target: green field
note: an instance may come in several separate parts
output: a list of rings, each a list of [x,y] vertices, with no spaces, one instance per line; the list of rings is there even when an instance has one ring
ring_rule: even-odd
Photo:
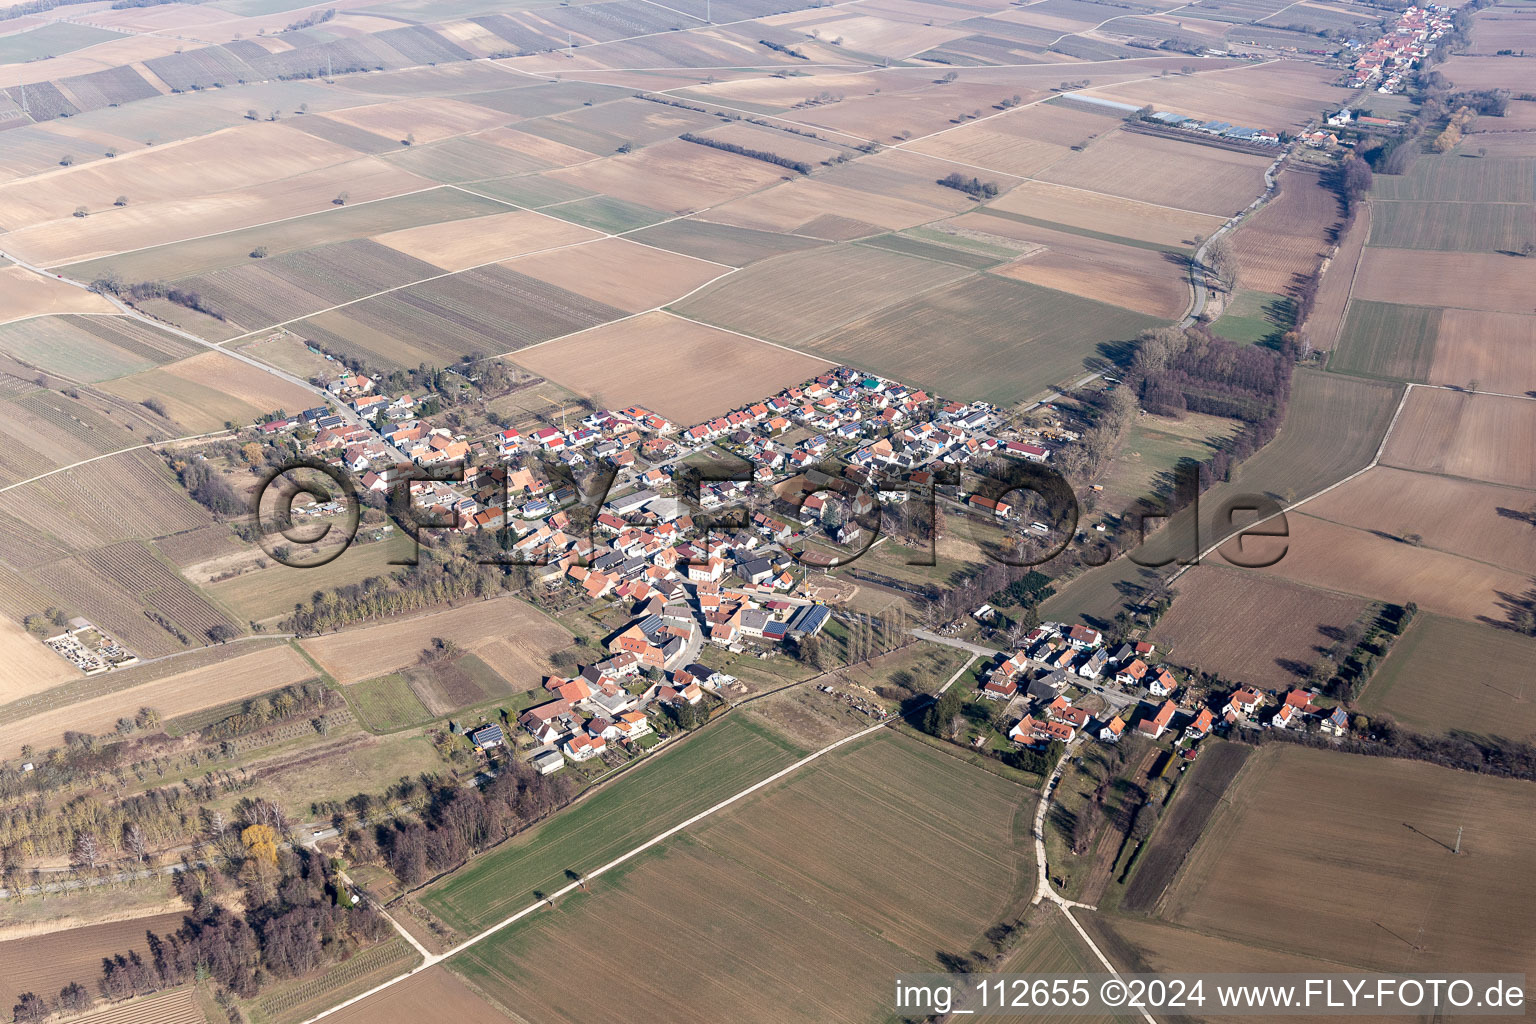
[[[453,188],[438,188],[354,206],[338,206],[322,212],[184,242],[172,243],[117,256],[77,263],[65,268],[69,276],[89,281],[112,273],[126,281],[171,280],[251,263],[250,253],[260,246],[266,247],[270,256],[364,238],[386,232],[428,224],[441,223],[507,212],[506,205]]]
[[[938,243],[904,234],[893,233],[866,239],[860,244],[944,263],[949,263],[975,270],[987,269],[1007,261],[1012,255],[1000,256]]]
[[[1521,740],[1536,732],[1536,686],[1531,685],[1531,666],[1536,663],[1536,641],[1508,630],[1421,612],[1375,673],[1361,695],[1358,705],[1370,715],[1388,713],[1409,728],[1431,734],[1456,731]]]
[[[450,961],[453,969],[532,1020],[574,1024],[590,1015],[588,995],[567,983],[572,958],[599,958],[607,986],[626,992],[625,1019],[687,1022],[755,1020],[770,1006],[775,1022],[867,1021],[889,1019],[889,985],[901,971],[938,969],[941,958],[990,947],[985,932],[998,922],[1015,922],[1026,910],[1035,879],[1029,827],[1037,793],[899,735],[882,733],[841,749],[700,823],[562,899],[553,910],[531,914]]]
[[[422,903],[453,927],[468,932],[479,930],[534,901],[536,891],[554,891],[569,883],[565,871],[593,868],[783,767],[804,754],[788,742],[738,715],[711,725],[673,749],[622,776],[540,826],[487,853],[422,894]]]
[[[274,563],[269,566],[205,586],[205,590],[242,619],[262,621],[291,613],[296,605],[307,600],[318,590],[346,583],[356,583],[369,576],[383,576],[401,569],[388,564],[389,560],[409,557],[414,548],[414,541],[397,529],[382,541],[361,543],[367,531],[360,529],[358,539],[339,556],[324,566],[305,569]]]
[[[1373,201],[1369,244],[1383,247],[1476,252],[1520,252],[1533,241],[1533,206],[1529,203],[1498,203],[1390,201]]]
[[[54,22],[40,27],[0,37],[0,64],[20,63],[64,54],[108,40],[126,38],[122,34],[89,26],[63,22]]]
[[[1406,175],[1378,175],[1373,182],[1372,196],[1380,199],[1428,202],[1525,203],[1536,201],[1536,158],[1475,157],[1461,154],[1423,156],[1412,163]]]
[[[686,219],[679,219],[635,232],[629,236],[636,241],[718,263],[739,267],[770,257],[828,244],[820,240]]]
[[[577,199],[586,198],[595,194],[589,190],[561,181],[536,175],[522,175],[475,182],[469,190],[518,206],[536,208]]]
[[[402,673],[392,673],[388,675],[349,685],[343,690],[363,725],[372,732],[387,733],[425,724],[433,719],[432,714],[410,688]]]
[[[1278,437],[1235,469],[1231,481],[1216,484],[1200,496],[1198,539],[1192,531],[1193,509],[1182,509],[1169,524],[1150,537],[1137,556],[1146,561],[1188,557],[1232,530],[1220,516],[1225,503],[1251,494],[1288,503],[1312,494],[1369,464],[1397,407],[1402,386],[1303,369],[1295,372],[1287,417]],[[1174,571],[1175,566],[1148,568],[1121,557],[1104,566],[1084,572],[1040,605],[1041,618],[1065,621],[1083,619],[1107,628],[1120,608],[1136,604],[1151,586]]]
[[[595,195],[548,208],[546,212],[553,216],[587,227],[612,233],[629,231],[655,224],[667,218],[665,214],[640,205],[616,198],[602,195]]]
[[[1249,344],[1278,341],[1283,334],[1294,326],[1295,312],[1293,300],[1283,296],[1257,291],[1239,291],[1210,327],[1215,333],[1232,341]]]
[[[1355,299],[1350,302],[1339,342],[1328,363],[1328,368],[1336,372],[1424,383],[1431,368],[1442,313],[1442,309],[1393,304]]]
[[[1177,466],[1184,460],[1204,461],[1214,454],[1217,442],[1237,432],[1241,425],[1237,420],[1199,414],[1187,414],[1181,419],[1151,415],[1142,416],[1133,425],[1124,443],[1100,481],[1105,490],[1096,494],[1094,510],[1084,512],[1086,526],[1104,516],[1122,515],[1134,502],[1165,490]]]
[[[849,362],[887,376],[923,386],[952,398],[1011,404],[1083,376],[1085,363],[1163,322],[1155,318],[1054,290],[986,275],[974,275],[906,300],[839,329],[835,323],[801,347],[835,361]]]
[[[550,166],[542,161],[523,156],[510,148],[471,138],[452,138],[426,146],[399,147],[386,158],[388,162],[416,174],[441,182],[460,182],[507,176],[515,173],[542,170]]]
[[[987,206],[981,206],[975,212],[987,215],[1049,229],[1148,250],[1178,254],[1189,254],[1191,249],[1185,246],[1174,246],[1097,231],[1077,225],[1057,222],[1028,216]]]

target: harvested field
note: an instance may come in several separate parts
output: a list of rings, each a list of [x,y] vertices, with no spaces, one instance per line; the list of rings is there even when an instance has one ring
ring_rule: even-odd
[[[501,353],[583,330],[624,316],[623,311],[517,273],[498,264],[449,276],[369,299],[301,321],[291,330],[334,351],[359,354],[386,367],[414,366],[421,362],[443,366],[464,355]]]
[[[459,647],[473,653],[514,683],[526,681],[531,685],[550,670],[548,655],[569,645],[571,637],[559,624],[511,595],[434,613],[302,640],[302,647],[341,684],[352,683],[380,676],[413,663],[434,638],[453,640]]]
[[[1456,154],[1426,156],[1414,161],[1404,175],[1384,175],[1373,183],[1372,196],[1376,199],[1436,203],[1452,202],[1469,203],[1529,203],[1536,200],[1536,156],[1517,159],[1494,157],[1472,159]],[[1457,88],[1470,88],[1457,81]],[[1496,118],[1482,123],[1485,128]]]
[[[245,340],[232,347],[273,367],[306,379],[328,370],[330,364],[326,357],[312,349],[302,340],[282,329],[277,329],[272,332]]]
[[[1229,680],[1267,689],[1292,687],[1305,679],[1310,668],[1334,642],[1328,634],[1346,627],[1366,610],[1365,600],[1322,592],[1213,563],[1196,566],[1178,579],[1176,600],[1149,635],[1173,664],[1198,668]]]
[[[461,271],[540,250],[569,245],[600,237],[595,232],[568,222],[520,210],[442,224],[430,224],[375,236],[375,241],[449,271]]]
[[[505,212],[505,205],[455,189],[435,188],[391,198],[342,206],[327,203],[327,210],[259,226],[136,251],[67,267],[68,275],[88,281],[112,273],[125,280],[174,280],[250,263],[250,253],[259,246],[268,249],[270,259],[288,253],[369,237],[384,241],[380,236],[424,225],[451,238],[456,233],[452,223]],[[408,253],[433,263],[432,257],[406,249]]]
[[[1365,204],[1340,241],[1337,251],[1321,269],[1322,275],[1312,312],[1302,327],[1308,341],[1319,351],[1331,351],[1337,346],[1370,230],[1372,206]]]
[[[181,193],[146,202],[123,190],[115,179],[101,184],[108,198],[87,218],[75,218],[66,213],[80,203],[76,200],[52,211],[57,218],[8,234],[8,248],[41,265],[76,263],[214,234],[251,228],[278,220],[333,210],[335,197],[346,191],[350,202],[361,204],[430,187],[433,183],[394,167],[377,158],[364,157],[222,192],[209,192],[188,186]],[[240,152],[225,155],[209,154],[209,160],[238,165],[244,158]],[[128,193],[131,205],[113,209],[114,197]],[[297,132],[312,145],[329,145]],[[158,147],[143,152],[174,151],[174,146]],[[125,157],[108,163],[120,165]]]
[[[1536,731],[1536,704],[1525,692],[1532,659],[1536,657],[1536,642],[1515,632],[1422,612],[1375,672],[1358,702],[1369,715],[1388,713],[1408,728],[1430,734],[1457,732],[1527,741]],[[1477,664],[1477,672],[1466,672],[1467,664]]]
[[[1386,302],[1519,313],[1530,313],[1528,281],[1531,270],[1530,261],[1515,255],[1480,253],[1460,253],[1367,247],[1360,264],[1353,291],[1355,297]]]
[[[1452,202],[1438,200],[1426,202],[1387,201],[1373,200],[1372,230],[1369,245],[1385,247],[1470,252],[1517,253],[1536,240],[1532,209],[1529,204]]]
[[[204,303],[235,325],[250,331],[288,322],[374,294],[440,275],[442,269],[370,240],[354,240],[291,253],[248,260],[245,264],[176,282],[181,287],[201,296]]]
[[[829,238],[849,236],[820,234],[810,230],[816,222],[829,215],[869,225],[861,234],[873,234],[881,230],[896,230],[929,222],[953,211],[953,205],[944,196],[945,206],[886,196],[825,181],[797,177],[773,188],[710,209],[706,216],[713,221],[757,230],[791,232]],[[935,191],[953,191],[934,185]]]
[[[1215,815],[1164,903],[1163,918],[1210,933],[1278,950],[1303,950],[1320,958],[1371,970],[1400,971],[1446,969],[1529,972],[1536,963],[1536,880],[1520,869],[1536,836],[1529,783],[1469,774],[1418,762],[1352,756],[1279,744],[1258,751]],[[1297,878],[1327,878],[1330,900],[1297,901],[1294,887]],[[1318,807],[1350,807],[1350,814],[1327,815],[1312,813]],[[1460,858],[1448,848],[1464,826]],[[1475,860],[1475,871],[1460,866]]]
[[[1141,913],[1153,910],[1185,862],[1207,824],[1253,752],[1253,748],[1239,743],[1205,741],[1201,756],[1180,781],[1172,802],[1139,858],[1122,903],[1124,910]]]
[[[402,142],[413,136],[416,144],[426,144],[448,137],[501,126],[508,120],[503,113],[450,98],[432,97],[399,100],[327,112],[329,119],[390,139]]]
[[[448,661],[440,660],[428,666],[405,670],[404,675],[415,693],[434,715],[445,715],[488,701],[510,697],[515,692],[506,680],[475,655],[467,654]],[[539,691],[529,689],[522,691],[530,696]]]
[[[341,1010],[331,1017],[338,1024],[374,1024],[382,1020],[433,1020],[450,1019],[468,1024],[506,1024],[507,1018],[469,989],[459,977],[443,966],[435,966],[386,991]]]
[[[1040,181],[1029,181],[1010,191],[986,208],[1026,217],[1047,227],[1061,226],[1115,239],[1130,239],[1176,248],[1192,248],[1194,237],[1208,235],[1221,225],[1223,217],[1174,209]]]
[[[652,309],[676,300],[729,272],[729,268],[622,239],[613,238],[514,259],[506,263],[509,269],[631,313]]]
[[[289,177],[356,158],[354,151],[322,141],[283,124],[255,123],[194,139],[128,151],[114,160],[79,165],[0,186],[0,221],[13,231],[56,219],[68,219],[71,211],[81,204],[93,210],[111,210],[115,197],[127,194],[134,205],[223,193]]]
[[[1071,147],[1083,145],[1120,127],[1119,119],[1062,104],[1041,103],[1019,109],[1005,116],[948,131],[941,136],[916,142],[909,149],[1018,175],[1032,175],[1071,152]]]
[[[1495,382],[1499,390],[1516,394],[1536,390],[1536,316],[1449,309],[1442,312],[1440,329],[1428,375],[1429,383],[1463,386],[1473,380]]]
[[[1121,970],[1149,973],[1229,972],[1236,973],[1263,971],[1321,975],[1340,971],[1339,963],[1300,953],[1250,945],[1145,918],[1096,914],[1083,916],[1083,924],[1108,958]],[[1246,1017],[1203,1013],[1200,1019],[1215,1024],[1240,1024]],[[1326,1015],[1297,1016],[1290,1018],[1297,1024],[1325,1024],[1338,1018]],[[1394,1024],[1402,1018],[1359,1016],[1357,1024]]]
[[[1316,271],[1329,246],[1328,237],[1341,218],[1337,196],[1323,185],[1319,172],[1313,169],[1289,168],[1279,174],[1280,194],[1253,217],[1245,221],[1232,237],[1233,249],[1237,258],[1244,287],[1277,294],[1294,295],[1300,282]]]
[[[104,297],[49,278],[45,278],[19,267],[7,266],[0,269],[0,322],[17,321],[49,314],[78,313],[112,313],[116,310]]]
[[[764,259],[822,245],[819,240],[710,223],[692,219],[680,219],[649,227],[632,233],[631,237],[636,241],[685,254],[697,258],[739,267]]]
[[[970,237],[936,230],[930,231],[916,229],[910,232],[885,234],[864,239],[860,243],[886,250],[976,270],[990,269],[1007,262],[1016,254],[1011,248],[1000,252],[990,251],[991,247]]]
[[[1381,458],[1386,465],[1536,489],[1536,461],[1511,457],[1511,453],[1536,451],[1536,400],[1469,394],[1444,389],[1415,388]]]
[[[101,975],[102,957],[135,950],[148,960],[149,954],[145,939],[146,930],[164,933],[179,928],[184,915],[180,912],[126,920],[0,942],[0,1001],[13,1006],[22,993],[30,991],[51,997],[72,981],[80,983],[94,992]]]
[[[387,158],[392,165],[433,180],[445,182],[466,182],[549,169],[551,165],[532,156],[498,144],[487,133],[446,139],[429,145],[398,149]]]
[[[996,217],[965,215],[950,222],[962,230],[992,231],[1043,248],[993,270],[998,275],[1117,306],[1166,320],[1178,319],[1190,305],[1187,267],[1158,251],[1119,244]]]
[[[1304,127],[1323,107],[1343,105],[1355,94],[1333,84],[1338,75],[1333,70],[1308,61],[1289,60],[1192,75],[1173,75],[1094,89],[1094,94],[1140,106],[1149,103],[1160,109],[1238,124],[1279,130]],[[1267,8],[1274,11],[1284,6],[1283,0],[1277,0]],[[1204,17],[1215,16],[1203,4]],[[1236,20],[1248,21],[1246,14]]]
[[[1372,528],[1357,529],[1295,512],[1288,517],[1289,537],[1287,555],[1265,572],[1311,586],[1401,604],[1413,601],[1426,610],[1465,619],[1489,618],[1503,622],[1506,612],[1501,594],[1519,594],[1530,588],[1530,575],[1425,547],[1415,547]],[[1272,541],[1257,549],[1266,552]]]
[[[154,399],[161,402],[172,418],[192,432],[202,433],[221,429],[225,423],[251,424],[263,415],[281,410],[292,415],[310,406],[314,396],[297,385],[219,352],[207,351],[164,367],[104,384],[102,389],[136,402]]]
[[[150,369],[197,351],[190,343],[137,321],[118,316],[65,315],[40,317],[0,328],[0,351],[28,365],[75,380],[93,383]]]
[[[4,703],[40,692],[66,681],[80,677],[81,673],[67,661],[45,646],[40,639],[28,633],[17,623],[8,618],[0,618],[0,703]],[[0,958],[3,958],[3,944],[0,944]],[[0,1002],[5,995],[0,992]]]
[[[835,361],[848,362],[958,398],[981,399],[1006,404],[1035,395],[1047,387],[1081,377],[1085,360],[1101,352],[1101,345],[1128,340],[1157,323],[1153,318],[1064,293],[991,276],[970,276],[868,316],[809,343],[806,347]]]
[[[1442,309],[1356,300],[1349,304],[1347,317],[1337,345],[1328,362],[1329,369],[1338,372],[1423,383],[1427,379],[1436,349]]]
[[[1536,503],[1536,492],[1444,476],[1379,466],[1303,507],[1306,514],[1394,538],[1419,537],[1418,545],[1536,576],[1536,546],[1531,545],[1532,525],[1519,517]]]
[[[546,177],[674,214],[685,214],[774,184],[792,171],[752,159],[680,140],[662,143],[628,154],[613,156],[590,164],[549,172]]]
[[[881,736],[840,751],[689,830],[666,846],[666,857],[651,856],[626,869],[618,880],[598,879],[586,892],[566,897],[561,913],[533,916],[476,947],[455,968],[497,997],[547,1021],[575,1021],[582,1014],[554,978],[560,961],[589,941],[588,930],[602,920],[611,976],[632,994],[631,1011],[637,1019],[689,1022],[760,1019],[767,1004],[777,1020],[855,1020],[879,1017],[893,974],[934,964],[935,951],[970,947],[987,927],[1013,911],[1030,884],[1031,857],[1020,837],[1032,802],[1021,788],[900,736]],[[870,863],[901,863],[923,891],[923,910],[912,912],[909,891],[892,890]],[[659,914],[678,951],[711,949],[711,968],[686,951],[667,956],[625,937],[655,931]],[[676,900],[679,883],[709,894],[705,899]],[[799,840],[807,828],[821,839],[814,845]],[[781,999],[792,973],[795,999]],[[736,923],[722,930],[722,915]]]
[[[971,276],[965,269],[865,247],[837,246],[788,255],[752,266],[702,291],[678,305],[679,312],[704,321],[780,342],[801,343],[835,332],[852,321],[932,289]]]
[[[131,683],[135,669],[118,670],[114,682],[126,688],[36,713],[24,719],[0,724],[0,749],[9,753],[29,744],[42,751],[60,743],[66,729],[99,734],[111,732],[118,718],[147,706],[156,709],[164,720],[234,701],[316,677],[312,666],[291,647],[284,645],[229,657],[217,663],[137,685]]]
[[[1231,532],[1231,526],[1217,518],[1225,502],[1255,493],[1292,501],[1314,493],[1369,464],[1396,410],[1400,392],[1397,386],[1300,369],[1294,374],[1293,391],[1286,420],[1277,438],[1239,466],[1229,483],[1218,483],[1201,495],[1202,519],[1198,544],[1193,542],[1188,510],[1175,516],[1173,521],[1148,539],[1139,556],[1145,561],[1183,557],[1208,545],[1214,538]],[[1109,628],[1118,609],[1138,602],[1152,584],[1173,570],[1145,568],[1122,556],[1100,568],[1082,573],[1041,605],[1041,616],[1062,620],[1086,617],[1090,623]],[[1246,561],[1265,554],[1262,539],[1244,543]],[[1287,560],[1297,555],[1294,544]]]
[[[1237,213],[1264,191],[1263,172],[1270,158],[1122,131],[1095,142],[1085,151],[1070,154],[1038,176],[1042,180],[1144,202],[1225,217]]]
[[[523,367],[614,408],[638,403],[682,425],[692,424],[717,416],[824,371],[832,363],[664,313],[653,312],[529,350],[513,357]]]

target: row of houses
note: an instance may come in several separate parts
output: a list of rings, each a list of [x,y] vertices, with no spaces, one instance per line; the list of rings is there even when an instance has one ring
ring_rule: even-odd
[[[552,699],[526,710],[517,720],[518,726],[545,749],[534,754],[533,764],[546,774],[561,767],[560,754],[576,764],[604,755],[613,744],[631,745],[655,731],[650,716],[668,707],[697,706],[705,700],[706,689],[712,690],[730,679],[696,662],[672,669],[665,676],[642,687],[635,684],[645,679],[643,659],[624,649],[604,660],[586,667],[572,678],[548,677],[543,687]],[[499,727],[493,733],[471,732],[470,739],[482,746],[493,745],[502,739]],[[547,755],[558,751],[554,761]]]

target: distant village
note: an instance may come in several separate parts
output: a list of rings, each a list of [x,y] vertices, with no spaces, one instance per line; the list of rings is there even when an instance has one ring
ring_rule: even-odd
[[[1391,94],[1403,91],[1406,77],[1433,50],[1434,44],[1452,28],[1453,9],[1435,4],[1427,4],[1423,7],[1410,6],[1399,15],[1391,29],[1373,42],[1365,43],[1351,39],[1346,42],[1346,48],[1355,54],[1347,84],[1353,88],[1373,87],[1381,94]]]

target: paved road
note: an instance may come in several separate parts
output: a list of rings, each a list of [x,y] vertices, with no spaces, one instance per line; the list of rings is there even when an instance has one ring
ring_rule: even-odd
[[[1247,207],[1232,217],[1212,234],[1195,252],[1190,262],[1190,278],[1193,294],[1190,310],[1180,322],[1179,327],[1192,326],[1205,310],[1210,295],[1205,283],[1205,270],[1204,257],[1210,245],[1219,237],[1235,229],[1243,219],[1260,208],[1276,195],[1276,171],[1291,150],[1288,146],[1264,171],[1265,191]]]
[[[923,629],[915,628],[908,632],[919,639],[941,644],[969,652],[977,657],[988,658],[1004,657],[1004,652],[951,637],[946,636]]]

